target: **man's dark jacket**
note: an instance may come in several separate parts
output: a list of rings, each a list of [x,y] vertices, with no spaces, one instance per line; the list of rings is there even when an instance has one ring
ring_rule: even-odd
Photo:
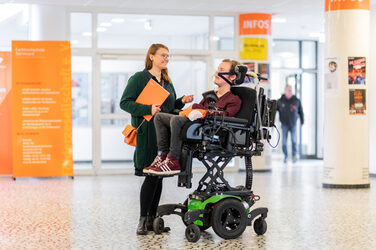
[[[289,99],[286,98],[283,94],[279,100],[278,99],[277,106],[277,110],[279,111],[279,115],[281,123],[290,127],[294,126],[296,123],[299,116],[300,118],[301,124],[304,124],[304,115],[301,103],[299,99],[294,95]]]

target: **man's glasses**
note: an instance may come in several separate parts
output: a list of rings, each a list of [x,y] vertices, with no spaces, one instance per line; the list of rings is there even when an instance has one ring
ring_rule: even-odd
[[[163,57],[164,59],[171,58],[171,55],[163,53],[164,54],[157,54]]]

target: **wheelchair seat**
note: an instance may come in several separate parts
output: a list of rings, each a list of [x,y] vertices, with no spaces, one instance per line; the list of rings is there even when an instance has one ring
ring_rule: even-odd
[[[254,113],[256,102],[256,92],[254,89],[246,87],[239,87],[233,86],[231,88],[231,92],[236,95],[239,96],[242,102],[241,107],[238,113],[233,117],[222,117],[218,116],[215,118],[216,114],[215,113],[207,119],[215,119],[223,125],[223,126],[244,128],[248,127],[253,123],[254,119]],[[183,128],[181,136],[183,141],[192,142],[196,142],[200,141],[204,139],[201,129],[206,120],[197,120],[195,121],[186,123]],[[215,96],[215,91],[209,91],[205,94],[214,94]]]

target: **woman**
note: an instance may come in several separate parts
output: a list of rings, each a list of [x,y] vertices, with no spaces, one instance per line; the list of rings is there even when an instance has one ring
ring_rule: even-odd
[[[143,115],[154,115],[159,112],[171,113],[175,109],[181,109],[185,104],[193,101],[193,95],[186,96],[176,99],[176,94],[170,78],[168,75],[167,65],[169,61],[169,50],[164,44],[152,44],[148,50],[145,61],[145,70],[136,73],[129,79],[120,102],[120,108],[131,114],[131,122],[134,127],[138,127],[143,120]],[[154,176],[146,176],[141,188],[140,195],[140,215],[139,224],[137,228],[137,234],[142,235],[146,235],[148,230],[152,230],[152,224],[156,214],[162,190],[162,179]],[[155,127],[154,127],[153,119],[149,122],[144,122],[138,130],[137,139],[137,145],[134,155],[135,175],[139,176],[143,176],[143,169],[152,163],[157,154],[157,145]],[[168,97],[161,106],[155,104],[151,105],[145,105],[134,102],[151,78],[157,82],[171,94]]]

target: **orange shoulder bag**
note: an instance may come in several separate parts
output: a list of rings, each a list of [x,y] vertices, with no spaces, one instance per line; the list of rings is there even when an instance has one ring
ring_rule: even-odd
[[[125,136],[124,141],[126,143],[131,146],[132,146],[136,147],[137,143],[137,132],[138,130],[145,121],[145,118],[137,128],[136,128],[131,125],[127,125],[123,131],[122,132],[123,135]]]

